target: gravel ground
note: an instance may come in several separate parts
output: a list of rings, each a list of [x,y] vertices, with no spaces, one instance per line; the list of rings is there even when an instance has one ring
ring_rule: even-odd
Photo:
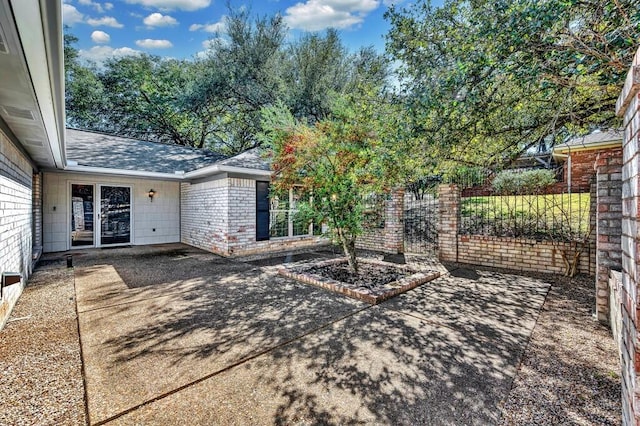
[[[556,277],[542,309],[509,396],[503,407],[503,425],[619,425],[621,421],[621,387],[619,374],[620,368],[615,343],[608,329],[595,321],[592,315],[594,300],[594,278],[581,276],[574,278]]]
[[[0,425],[85,425],[84,391],[75,306],[75,297],[72,270],[59,267],[40,268],[32,275],[6,326],[0,333],[0,365],[2,389],[0,393]]]

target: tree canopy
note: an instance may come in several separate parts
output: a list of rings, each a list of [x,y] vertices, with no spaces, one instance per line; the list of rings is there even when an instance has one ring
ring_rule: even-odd
[[[490,165],[506,163],[531,147],[546,142],[552,143],[577,132],[618,126],[614,105],[640,38],[640,9],[636,0],[597,1],[585,0],[447,0],[442,7],[433,7],[428,0],[421,0],[404,7],[392,7],[386,15],[392,26],[387,38],[387,51],[399,64],[400,80],[412,124],[413,135],[419,151],[428,153],[426,161]]]
[[[72,126],[157,141],[210,149],[229,154],[235,154],[256,146],[259,142],[256,136],[261,130],[261,109],[282,102],[298,120],[310,123],[320,121],[329,115],[336,98],[354,92],[365,82],[383,86],[388,73],[385,59],[371,48],[364,48],[353,54],[345,48],[336,31],[330,29],[323,34],[307,34],[292,42],[285,40],[288,30],[280,16],[253,17],[248,9],[230,10],[226,20],[226,32],[211,39],[208,54],[188,60],[165,59],[143,54],[107,60],[101,67],[80,62],[74,43],[78,40],[68,33],[65,38],[67,121]]]

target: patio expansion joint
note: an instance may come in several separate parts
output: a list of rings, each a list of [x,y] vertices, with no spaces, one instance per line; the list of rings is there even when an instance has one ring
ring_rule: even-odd
[[[367,310],[372,308],[377,305],[368,305],[353,311],[349,313],[283,342],[236,361],[225,367],[157,396],[120,412],[106,419],[91,424],[88,410],[88,406],[85,402],[87,413],[87,423],[93,426],[102,426],[148,405],[178,393],[189,388],[214,377],[220,374],[231,370],[248,362],[268,353],[288,345],[301,339],[325,329]],[[85,401],[88,401],[86,393],[86,379],[85,382]],[[83,361],[83,374],[84,372],[84,358]]]
[[[75,304],[76,323],[76,327],[78,339],[78,343],[81,366],[81,373],[83,385],[84,411],[85,418],[85,422],[88,426],[90,420],[89,413],[88,397],[86,372],[84,355],[82,341],[82,337],[80,329],[80,322],[79,320],[81,311],[79,311],[78,304],[75,270],[72,275],[73,279],[74,300]]]
[[[121,306],[131,305],[155,299],[171,296],[189,293],[189,292],[198,291],[195,289],[187,289],[187,290],[168,292],[164,293],[164,294],[146,297],[130,301],[101,306],[91,308],[83,310],[78,310],[78,313],[83,314]]]

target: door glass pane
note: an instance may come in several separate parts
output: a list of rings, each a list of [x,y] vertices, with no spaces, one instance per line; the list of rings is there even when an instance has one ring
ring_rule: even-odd
[[[101,186],[101,228],[100,241],[101,245],[130,243],[130,232],[131,192],[129,187]]]
[[[84,185],[72,184],[71,209],[71,246],[90,246],[94,245],[94,189],[93,185]]]

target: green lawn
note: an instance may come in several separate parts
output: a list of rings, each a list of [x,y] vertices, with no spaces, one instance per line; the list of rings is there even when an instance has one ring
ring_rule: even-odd
[[[504,234],[519,236],[540,236],[551,232],[576,235],[582,234],[589,229],[590,193],[577,193],[573,194],[539,195],[495,196],[462,197],[461,216],[463,230],[472,232]]]

